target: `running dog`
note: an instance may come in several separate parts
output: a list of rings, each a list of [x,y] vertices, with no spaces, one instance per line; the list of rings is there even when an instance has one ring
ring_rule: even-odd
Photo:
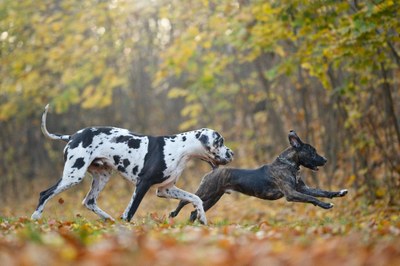
[[[223,137],[217,132],[211,129],[202,129],[169,136],[149,136],[136,134],[124,129],[112,127],[91,127],[80,130],[72,135],[63,135],[49,133],[46,127],[47,105],[43,114],[41,127],[44,135],[52,140],[61,140],[67,142],[64,152],[64,170],[61,178],[55,185],[40,193],[39,202],[37,207],[31,218],[36,220],[41,217],[45,204],[56,195],[81,182],[87,171],[93,176],[92,186],[82,203],[89,209],[104,219],[113,219],[110,215],[99,208],[96,203],[98,195],[102,191],[109,179],[113,170],[117,170],[122,176],[136,185],[136,189],[130,201],[121,218],[127,221],[131,220],[147,191],[153,186],[157,187],[157,196],[161,197],[178,199],[192,203],[197,211],[200,222],[207,225],[207,222],[201,199],[197,196],[177,188],[175,184],[190,158],[199,158],[207,162],[214,168],[231,162],[234,154],[229,148],[225,146]]]
[[[317,171],[319,166],[323,166],[327,161],[324,157],[318,154],[313,146],[302,142],[294,131],[290,131],[288,135],[290,146],[284,151],[270,164],[265,165],[257,169],[236,169],[232,168],[216,169],[204,176],[195,194],[200,197],[203,202],[204,211],[206,211],[216,204],[223,195],[232,191],[236,191],[251,196],[267,200],[276,200],[285,197],[287,201],[310,203],[325,209],[329,209],[335,206],[331,203],[325,203],[314,197],[324,197],[329,198],[346,196],[348,189],[343,189],[337,192],[326,191],[315,188],[309,188],[300,177],[299,171],[301,166]],[[189,201],[181,200],[175,211],[170,213],[170,217],[175,217]],[[197,212],[196,210],[191,213],[190,220],[193,221],[197,219]]]

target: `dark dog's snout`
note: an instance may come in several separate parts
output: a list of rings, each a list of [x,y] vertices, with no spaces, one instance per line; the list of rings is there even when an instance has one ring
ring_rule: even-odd
[[[316,161],[317,166],[324,166],[326,164],[327,160],[325,157],[321,156],[319,156],[319,158],[317,162]]]

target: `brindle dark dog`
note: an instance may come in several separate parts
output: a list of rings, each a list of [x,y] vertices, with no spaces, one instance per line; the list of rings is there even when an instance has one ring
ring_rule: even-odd
[[[265,165],[257,169],[238,169],[230,168],[216,169],[204,176],[198,189],[195,194],[200,197],[203,202],[204,211],[206,211],[216,204],[223,194],[235,191],[266,200],[276,200],[286,196],[286,201],[310,203],[325,209],[329,209],[335,206],[331,203],[325,203],[314,197],[324,197],[329,198],[345,196],[348,192],[346,188],[337,192],[326,191],[315,188],[309,188],[301,178],[299,173],[300,165],[313,170],[317,171],[319,166],[323,166],[328,160],[317,153],[315,148],[309,144],[303,143],[293,130],[288,135],[289,141],[291,146],[284,151],[270,164]],[[170,217],[175,217],[188,202],[181,200],[175,211],[170,213]],[[194,221],[197,216],[197,211],[193,211],[189,220]]]

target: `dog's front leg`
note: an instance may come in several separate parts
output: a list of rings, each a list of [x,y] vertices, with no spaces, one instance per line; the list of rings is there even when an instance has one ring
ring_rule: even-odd
[[[296,186],[296,190],[304,194],[305,194],[316,197],[321,197],[330,198],[337,197],[341,197],[345,196],[348,192],[348,190],[347,189],[343,189],[339,191],[336,192],[332,191],[327,191],[316,188],[311,188],[307,186],[301,178],[300,178],[297,183]]]
[[[329,209],[333,207],[334,205],[331,203],[327,203],[323,202],[312,196],[301,193],[295,190],[286,190],[288,191],[284,191],[285,196],[288,202],[301,202],[310,203],[316,206],[318,206],[325,209]]]
[[[122,219],[129,222],[130,221],[137,210],[144,196],[147,192],[151,186],[149,183],[145,182],[139,182],[136,187],[136,189],[131,198],[130,202],[124,212],[120,219]]]
[[[205,214],[203,207],[203,203],[201,199],[198,196],[188,192],[182,190],[174,186],[171,187],[165,188],[158,188],[157,192],[157,196],[165,198],[172,198],[181,200],[191,202],[197,211],[197,217],[202,224],[207,225],[207,222]]]

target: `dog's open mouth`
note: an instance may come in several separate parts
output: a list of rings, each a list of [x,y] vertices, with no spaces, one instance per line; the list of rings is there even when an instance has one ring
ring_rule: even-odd
[[[320,169],[316,166],[313,166],[311,169],[314,171],[318,171]]]
[[[201,160],[205,161],[206,162],[210,165],[213,170],[217,168],[218,168],[219,165],[214,161],[208,158],[206,159],[201,158]]]
[[[220,165],[213,163],[215,162],[209,161],[208,162],[212,168],[213,170],[218,168],[219,166]]]

